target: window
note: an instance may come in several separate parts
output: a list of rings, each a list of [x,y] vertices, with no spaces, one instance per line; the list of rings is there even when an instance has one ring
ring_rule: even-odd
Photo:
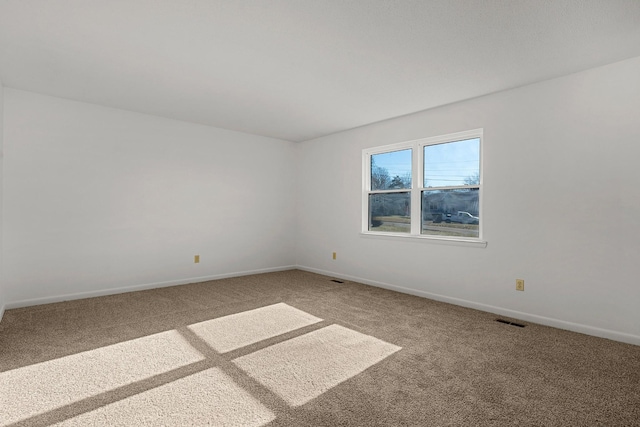
[[[479,241],[481,237],[481,159],[482,129],[363,150],[364,185],[363,198],[363,233],[372,234],[407,236],[453,240],[466,240]]]
[[[370,155],[370,181],[371,191],[368,198],[369,210],[371,218],[371,230],[406,233],[410,233],[412,172],[412,149],[406,149]]]

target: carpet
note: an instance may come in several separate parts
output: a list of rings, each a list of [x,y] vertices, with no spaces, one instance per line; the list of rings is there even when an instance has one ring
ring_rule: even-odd
[[[640,347],[524,322],[524,328],[497,322],[495,315],[351,282],[335,283],[329,277],[293,270],[9,310],[0,324],[0,426],[182,425],[251,426],[500,426],[509,425],[542,426],[591,425],[640,426]]]

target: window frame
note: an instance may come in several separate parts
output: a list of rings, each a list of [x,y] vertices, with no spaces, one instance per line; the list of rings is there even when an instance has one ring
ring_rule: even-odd
[[[470,245],[485,247],[487,243],[484,239],[483,226],[484,221],[483,210],[483,128],[459,132],[386,145],[362,149],[362,169],[363,173],[362,188],[362,209],[361,234],[370,237],[397,238],[408,238],[431,242]],[[480,219],[478,226],[478,237],[441,236],[422,234],[422,195],[423,191],[454,189],[464,189],[467,188],[478,188],[478,215]],[[424,187],[424,147],[437,144],[449,143],[479,138],[479,184],[439,187]],[[369,198],[370,194],[391,193],[410,192],[410,211],[411,225],[409,233],[375,231],[369,230],[370,221]],[[371,161],[372,155],[382,154],[411,148],[412,159],[411,188],[387,190],[371,190]]]

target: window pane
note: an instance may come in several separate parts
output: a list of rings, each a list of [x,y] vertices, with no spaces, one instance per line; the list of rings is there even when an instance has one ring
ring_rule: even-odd
[[[424,146],[424,187],[437,187],[467,185],[475,185],[479,184],[479,161],[480,157],[479,153],[480,141],[479,137],[467,140]]]
[[[369,194],[369,231],[379,231],[409,233],[411,228],[410,219],[410,192],[401,192],[397,193]]]
[[[403,150],[371,155],[371,190],[405,189],[411,188],[412,164],[411,156],[412,150],[410,149]]]
[[[422,234],[431,235],[479,238],[479,191],[476,187],[472,189],[446,190],[427,190],[422,192]]]

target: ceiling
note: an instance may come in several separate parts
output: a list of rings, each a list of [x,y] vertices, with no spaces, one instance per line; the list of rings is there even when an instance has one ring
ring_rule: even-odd
[[[375,122],[587,69],[640,55],[640,0],[203,0],[0,0],[0,80],[8,87],[293,141],[302,141]]]

